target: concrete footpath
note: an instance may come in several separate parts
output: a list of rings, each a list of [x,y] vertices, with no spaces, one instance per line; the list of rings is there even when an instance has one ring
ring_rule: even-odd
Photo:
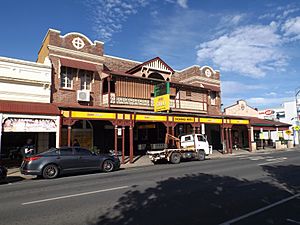
[[[233,157],[239,155],[251,155],[265,153],[269,153],[281,151],[285,151],[288,149],[276,150],[272,148],[268,149],[259,150],[252,152],[250,152],[246,150],[233,150],[233,154],[223,154],[215,149],[213,152],[214,153],[206,158],[210,159],[214,159],[227,158]],[[129,158],[127,155],[125,158],[125,164],[121,164],[121,168],[125,168],[123,169],[130,168],[141,167],[150,166],[154,166],[154,165],[146,154],[142,156],[136,156],[133,161],[133,163],[129,163]],[[19,170],[19,168],[9,168],[8,171],[8,177],[15,178],[18,180],[19,177],[21,180],[26,179],[31,179],[36,177],[34,176],[26,175],[26,176],[21,174]]]

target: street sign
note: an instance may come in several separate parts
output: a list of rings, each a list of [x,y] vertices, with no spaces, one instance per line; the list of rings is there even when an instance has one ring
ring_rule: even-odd
[[[161,83],[154,86],[154,97],[161,96],[166,94],[170,94],[170,83],[168,82],[163,82],[165,83]]]
[[[295,126],[294,129],[295,131],[299,131],[300,130],[300,126]]]

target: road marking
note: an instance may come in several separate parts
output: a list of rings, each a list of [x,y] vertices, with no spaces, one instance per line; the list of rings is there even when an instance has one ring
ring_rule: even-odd
[[[122,186],[113,188],[98,190],[94,191],[81,193],[70,195],[63,196],[51,198],[39,200],[28,202],[23,203],[20,205],[26,205],[39,203],[43,202],[52,201],[56,200],[69,198],[81,196],[93,194],[98,193],[111,191],[118,190],[122,189],[129,188],[129,186]]]
[[[230,220],[222,223],[219,225],[229,225],[236,222],[249,217],[259,213],[267,210],[276,206],[284,203],[291,200],[299,197],[300,195],[300,193],[297,194],[286,198],[274,203],[262,208],[256,210],[241,216]]]
[[[278,161],[274,161],[257,164],[260,166],[271,164],[274,164],[286,161],[284,160],[280,160]]]

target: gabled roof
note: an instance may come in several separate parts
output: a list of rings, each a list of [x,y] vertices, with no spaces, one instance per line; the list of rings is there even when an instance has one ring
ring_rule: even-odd
[[[169,70],[173,73],[176,72],[167,64],[159,57],[156,57],[143,63],[134,67],[131,69],[125,72],[128,73],[133,74],[135,72],[139,70],[144,66],[151,64],[153,62],[157,61],[157,60],[161,63]]]

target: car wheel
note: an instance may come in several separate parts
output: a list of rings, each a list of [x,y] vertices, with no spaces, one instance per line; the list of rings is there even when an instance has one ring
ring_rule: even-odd
[[[57,177],[59,173],[59,170],[57,166],[53,164],[51,164],[47,165],[43,170],[43,173],[42,174],[43,178],[48,179],[52,179]]]
[[[114,162],[113,164],[112,160],[105,160],[102,165],[102,170],[105,172],[110,172],[114,170]]]
[[[203,150],[199,150],[197,153],[197,158],[200,162],[201,161],[205,160],[205,152]]]
[[[170,159],[171,163],[176,164],[180,163],[181,157],[180,153],[174,152],[173,154],[172,152]]]

